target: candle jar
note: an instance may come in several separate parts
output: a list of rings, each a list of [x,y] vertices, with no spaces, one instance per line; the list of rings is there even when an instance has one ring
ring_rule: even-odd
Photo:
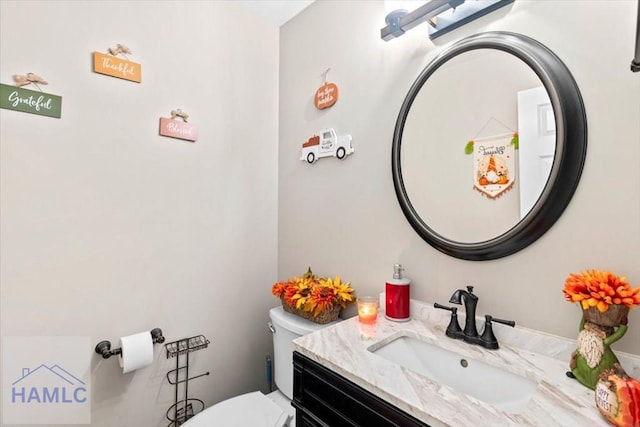
[[[378,315],[378,311],[379,305],[378,298],[374,297],[362,297],[358,298],[357,302],[359,321],[366,324],[372,324],[376,323]]]

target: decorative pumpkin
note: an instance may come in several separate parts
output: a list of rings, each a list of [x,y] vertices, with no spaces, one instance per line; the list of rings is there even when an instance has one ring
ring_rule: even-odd
[[[338,98],[339,91],[337,85],[334,83],[326,82],[319,88],[318,88],[315,94],[314,102],[316,109],[321,109],[328,108],[332,106],[337,102]]]
[[[618,427],[640,427],[640,381],[630,377],[626,373],[620,365],[616,363],[609,369],[604,370],[600,375],[595,391],[595,399],[596,405],[601,414],[605,416],[609,422]]]

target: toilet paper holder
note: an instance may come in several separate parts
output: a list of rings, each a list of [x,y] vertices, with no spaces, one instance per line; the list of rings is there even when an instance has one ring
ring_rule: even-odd
[[[111,349],[111,342],[107,340],[103,340],[98,343],[95,348],[95,353],[102,355],[103,359],[107,359],[112,356],[122,354],[122,349],[120,348]],[[164,343],[165,339],[160,328],[155,328],[150,331],[153,343]]]

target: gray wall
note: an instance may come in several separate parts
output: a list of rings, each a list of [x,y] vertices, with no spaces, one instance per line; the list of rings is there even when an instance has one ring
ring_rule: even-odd
[[[265,325],[268,309],[275,304],[269,289],[277,277],[277,188],[278,28],[250,16],[238,6],[225,2],[77,2],[4,1],[0,2],[1,82],[12,85],[12,74],[39,73],[50,83],[42,90],[63,96],[61,120],[0,109],[1,149],[1,335],[6,336],[56,335],[89,336],[94,344],[106,338],[116,344],[119,337],[161,326],[169,341],[203,333],[213,344],[192,356],[192,374],[210,371],[211,375],[191,382],[190,394],[210,404],[245,391],[265,390],[265,355],[271,352],[271,337]],[[164,414],[173,401],[173,390],[164,377],[176,360],[166,360],[162,346],[156,344],[154,365],[123,376],[116,359],[102,360],[90,348],[86,356],[92,359],[92,413],[94,426],[167,426]],[[114,47],[117,42],[129,46],[133,53],[130,59],[143,65],[141,85],[93,73],[91,52]],[[200,131],[199,140],[193,143],[158,136],[158,119],[181,107]]]
[[[403,263],[412,282],[412,297],[424,301],[446,303],[454,289],[473,284],[480,298],[478,312],[514,320],[520,325],[575,339],[580,318],[579,306],[566,303],[561,290],[568,273],[596,268],[627,276],[633,286],[640,285],[640,142],[640,75],[628,71],[634,48],[637,1],[529,1],[519,0],[512,5],[430,43],[424,25],[413,29],[400,38],[385,43],[378,35],[385,16],[383,1],[318,1],[281,29],[280,40],[279,267],[280,280],[301,273],[310,265],[318,274],[338,274],[351,281],[360,296],[381,292],[395,262]],[[393,130],[403,98],[419,73],[439,51],[462,37],[487,30],[506,30],[530,36],[552,49],[569,67],[583,94],[589,129],[588,153],[581,182],[567,210],[551,230],[527,249],[503,259],[483,262],[464,261],[449,257],[428,246],[411,228],[400,210],[392,185],[390,159]],[[325,158],[310,166],[299,160],[301,143],[327,125],[352,135],[355,153],[342,162]],[[340,87],[340,99],[330,110],[315,110],[311,98],[322,81],[321,73],[330,67],[329,79]],[[640,310],[631,310],[629,331],[615,348],[640,355]]]

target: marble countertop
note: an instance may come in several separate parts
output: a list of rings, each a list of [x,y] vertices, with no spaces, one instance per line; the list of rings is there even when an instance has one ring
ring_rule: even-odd
[[[446,337],[445,332],[450,316],[447,311],[434,309],[431,304],[411,301],[412,320],[405,322],[392,322],[380,315],[376,325],[364,325],[355,317],[293,340],[295,350],[432,426],[473,427],[480,425],[503,426],[610,426],[595,407],[594,392],[565,375],[576,341],[516,326],[512,328],[494,323],[493,329],[500,343],[500,350],[490,350]],[[400,336],[410,336],[437,343],[443,348],[535,380],[539,385],[523,411],[517,413],[503,411],[445,385],[441,384],[370,352]],[[640,377],[640,356],[614,351],[629,375],[636,378]],[[477,325],[481,332],[484,319],[477,318]],[[460,324],[464,326],[464,314],[458,314]]]

